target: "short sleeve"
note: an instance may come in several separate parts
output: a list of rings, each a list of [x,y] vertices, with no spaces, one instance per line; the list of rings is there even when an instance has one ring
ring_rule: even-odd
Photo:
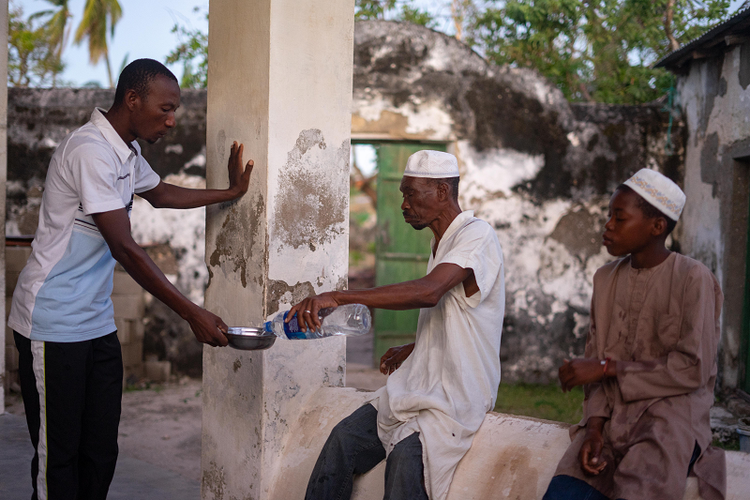
[[[125,208],[125,204],[117,187],[118,175],[117,168],[111,159],[107,158],[106,153],[93,147],[82,146],[71,152],[68,161],[68,165],[76,190],[79,195],[83,212],[88,215]]]
[[[157,187],[161,180],[158,174],[155,173],[147,161],[139,154],[136,158],[134,192],[138,194],[146,192]]]
[[[485,299],[494,286],[496,281],[502,272],[503,260],[502,251],[496,234],[490,225],[480,219],[476,219],[458,230],[452,246],[440,260],[437,264],[452,263],[464,269],[472,269],[479,291],[479,297],[473,296],[468,301],[471,306],[475,307]]]

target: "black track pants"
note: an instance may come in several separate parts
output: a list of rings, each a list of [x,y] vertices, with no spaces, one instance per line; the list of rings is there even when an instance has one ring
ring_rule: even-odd
[[[118,453],[117,436],[121,407],[123,367],[120,344],[115,332],[90,341],[67,343],[32,341],[14,331],[14,339],[19,351],[19,372],[28,428],[35,451],[31,466],[34,493],[31,500],[105,500],[113,476]]]

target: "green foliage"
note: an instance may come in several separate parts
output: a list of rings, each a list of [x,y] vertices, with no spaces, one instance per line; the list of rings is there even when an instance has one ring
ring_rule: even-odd
[[[723,19],[728,14],[729,0],[724,0],[493,0],[490,6],[476,17],[468,40],[495,63],[535,68],[560,88],[569,100],[630,104],[646,102],[660,97],[670,87],[671,79],[666,70],[650,68],[656,61],[684,43],[698,36]]]
[[[508,414],[528,416],[536,418],[551,420],[573,424],[579,422],[582,417],[583,390],[579,387],[575,387],[570,393],[563,393],[558,384],[546,385],[516,384],[512,385],[501,383],[499,388],[497,401],[494,411]]]
[[[534,68],[551,81],[572,101],[591,101],[621,104],[637,104],[651,101],[662,96],[672,86],[672,77],[666,70],[651,68],[655,62],[679,46],[699,36],[727,16],[730,0],[443,0],[444,4],[451,4],[454,27],[466,42],[494,63]],[[180,35],[180,44],[167,57],[167,63],[181,62],[185,70],[182,81],[182,87],[197,88],[206,86],[208,37],[204,32],[175,25],[172,31]],[[432,13],[415,6],[415,0],[355,0],[355,19],[388,19],[411,22],[433,28],[438,24]]]
[[[180,41],[179,45],[169,53],[165,61],[167,64],[182,63],[183,67],[183,73],[180,85],[184,88],[206,88],[207,84],[208,35],[198,29],[189,29],[180,25],[175,25],[172,29],[172,33],[177,33]],[[198,12],[200,9],[196,6],[193,11]],[[206,12],[206,19],[208,19],[208,13]]]
[[[389,19],[408,22],[433,28],[435,24],[435,18],[428,12],[413,6],[413,0],[355,0],[355,20],[380,19]]]
[[[50,42],[53,46],[57,57],[61,58],[62,52],[66,43],[69,32],[68,20],[71,16],[68,5],[69,0],[45,0],[58,9],[56,10],[51,9],[37,12],[29,17],[30,20],[46,17],[45,27],[48,33]]]
[[[75,44],[81,44],[84,39],[88,39],[88,47],[90,63],[96,65],[100,59],[104,58],[106,65],[110,87],[114,86],[110,64],[107,39],[107,34],[109,30],[109,37],[114,36],[115,27],[122,15],[122,8],[117,0],[86,0],[82,19],[75,32],[74,40]]]
[[[60,58],[57,35],[48,24],[41,23],[40,16],[34,16],[24,19],[23,9],[11,3],[9,11],[8,54],[8,85],[22,87],[44,87],[53,85],[57,77],[63,70],[64,66]]]

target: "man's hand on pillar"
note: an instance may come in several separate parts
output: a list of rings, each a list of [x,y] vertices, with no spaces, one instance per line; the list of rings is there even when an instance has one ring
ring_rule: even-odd
[[[236,198],[240,197],[248,191],[250,177],[254,164],[253,160],[249,160],[243,169],[243,158],[244,145],[234,141],[231,147],[230,157],[228,163],[228,169],[230,186],[228,189],[233,192]]]

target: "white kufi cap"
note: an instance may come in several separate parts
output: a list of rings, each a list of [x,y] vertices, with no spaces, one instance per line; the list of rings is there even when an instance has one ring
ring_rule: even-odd
[[[627,186],[644,198],[645,200],[674,221],[678,220],[683,210],[686,200],[686,196],[682,190],[671,180],[659,172],[645,168],[640,170],[623,184]]]
[[[413,154],[408,158],[404,175],[405,176],[427,178],[444,178],[459,177],[459,172],[457,160],[455,156],[451,154],[443,152],[430,150],[422,150]]]

